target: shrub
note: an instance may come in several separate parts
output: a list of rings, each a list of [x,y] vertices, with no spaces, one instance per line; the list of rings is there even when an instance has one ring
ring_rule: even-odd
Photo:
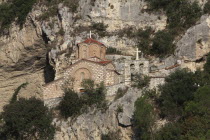
[[[133,81],[133,82],[132,86],[135,87],[139,88],[140,89],[144,87],[147,87],[148,86],[150,82],[150,78],[148,76],[144,76],[140,74],[136,74],[138,75],[134,75],[132,79]]]
[[[145,91],[142,97],[137,100],[135,104],[134,121],[134,130],[137,130],[136,133],[139,138],[143,140],[145,139],[166,140],[175,140],[179,139],[182,140],[187,139],[194,140],[209,139],[209,131],[210,125],[209,121],[210,115],[210,86],[206,83],[202,81],[206,80],[202,74],[204,74],[207,79],[210,77],[205,71],[198,71],[195,73],[190,72],[185,69],[181,70],[178,70],[167,77],[164,85],[160,86],[160,96],[156,96],[154,90]],[[154,125],[154,117],[150,111],[153,111],[152,103],[155,108],[156,113],[157,112],[161,111],[160,117],[166,116],[170,122],[164,126],[154,133],[153,133],[152,129]],[[157,100],[159,104],[154,104]],[[201,85],[200,83],[205,83]]]
[[[188,28],[193,25],[194,25],[196,21],[200,18],[201,14],[201,9],[198,4],[199,3],[195,2],[191,3],[190,1],[186,0],[158,0],[160,1],[154,0],[146,0],[149,4],[151,10],[157,10],[162,9],[166,11],[166,14],[168,18],[168,27],[176,29],[176,31],[179,31]]]
[[[197,89],[198,88],[195,84],[195,81],[194,74],[185,69],[181,70],[178,70],[166,78],[166,83],[160,87],[161,94],[159,99],[160,103],[160,107],[162,114],[162,116],[166,116],[170,118],[172,118],[183,115],[183,106],[185,102],[193,99],[193,94]]]
[[[118,113],[122,113],[123,111],[123,106],[122,105],[118,105],[116,112]]]
[[[148,98],[147,96],[143,96],[143,97],[138,98],[136,102],[135,103],[134,120],[134,129],[136,130],[136,134],[140,140],[145,140],[153,139],[153,133],[152,126],[154,125],[155,119],[154,109],[152,105],[148,102]]]
[[[119,30],[115,33],[120,37],[124,37],[125,36],[129,38],[134,38],[135,36],[135,31],[133,27],[126,27],[124,28]]]
[[[210,108],[210,88],[209,86],[205,86],[200,88],[196,91],[194,95],[194,99],[189,101],[185,102],[184,109],[184,116],[177,121],[175,122],[170,123],[165,126],[156,133],[156,138],[157,140],[180,139],[190,139],[194,140],[201,139],[208,139],[209,137],[209,129],[210,125],[209,123],[210,111],[209,106]]]
[[[79,114],[82,107],[83,107],[83,103],[82,101],[79,97],[77,93],[73,91],[68,89],[68,90],[65,91],[65,94],[62,100],[59,105],[59,109],[62,116],[66,118],[74,116]]]
[[[24,99],[20,99],[20,100],[5,106],[1,115],[4,122],[3,128],[3,132],[0,136],[5,137],[5,139],[22,139],[26,140],[37,139],[44,139],[48,140],[53,139],[53,138],[55,131],[54,127],[51,125],[52,121],[52,117],[50,111],[49,113],[48,108],[44,106],[44,103],[40,100],[33,98],[32,98],[28,100]]]
[[[143,39],[145,40],[139,42],[139,47],[143,52],[148,54],[165,56],[166,55],[173,52],[174,47],[173,42],[176,36],[183,33],[184,31],[196,23],[201,16],[202,12],[202,11],[197,2],[191,2],[187,0],[145,0],[149,3],[150,10],[157,10],[161,9],[165,11],[167,16],[167,25],[168,23],[166,30],[160,31],[156,33],[155,34],[154,38],[151,42],[147,39]],[[149,44],[152,44],[151,50]]]
[[[208,0],[204,7],[203,13],[204,12],[205,14],[209,14],[210,12],[210,1]]]
[[[169,28],[176,28],[174,29],[180,28],[179,30],[185,29],[188,28],[196,23],[196,21],[200,18],[201,14],[201,9],[197,3],[198,2],[193,2],[192,4],[186,0],[182,1],[178,0],[174,0],[174,1],[170,3],[167,7],[167,11],[166,9],[168,20]]]
[[[106,54],[122,54],[122,52],[118,50],[117,49],[112,47],[108,47],[106,51]]]
[[[181,140],[181,135],[182,129],[179,125],[178,123],[171,123],[167,124],[161,129],[157,132],[156,132],[155,136],[156,140],[179,140],[177,139]]]
[[[171,1],[174,1],[172,0],[158,0],[160,1],[152,0],[145,0],[149,3],[150,9],[155,10],[162,9],[166,9],[168,5],[169,5]]]
[[[106,109],[106,104],[105,95],[106,93],[105,88],[103,83],[102,83],[99,85],[94,89],[85,89],[86,99],[86,104],[89,106],[96,105],[97,108],[101,108],[102,107]]]
[[[173,41],[174,38],[173,37],[169,32],[163,31],[159,31],[155,34],[155,38],[154,36],[151,52],[152,54],[159,55],[159,56],[168,54],[172,52],[173,52],[174,49],[172,48],[174,48]]]
[[[91,28],[93,30],[98,33],[99,36],[102,37],[106,36],[107,32],[106,30],[108,26],[109,25],[105,25],[102,21],[101,23],[92,23]]]
[[[14,22],[16,20],[16,23],[22,27],[25,22],[26,18],[28,14],[32,9],[33,6],[36,2],[36,0],[24,1],[26,0],[15,0],[13,1],[9,1],[11,2],[4,3],[0,5],[0,12],[1,10],[0,16],[1,30],[3,30],[9,28],[12,22]],[[17,18],[17,20],[15,19]]]
[[[84,79],[81,84],[81,85],[86,91],[90,91],[89,90],[93,91],[94,89],[95,84],[93,80],[89,79]]]
[[[78,93],[68,89],[65,90],[65,95],[59,105],[59,107],[58,107],[61,113],[61,116],[66,117],[64,118],[73,117],[80,114],[81,109],[83,110],[87,110],[87,107],[93,106],[99,109],[107,109],[107,104],[105,98],[105,88],[102,82],[101,84],[95,86],[93,81],[89,79],[84,79],[86,80],[83,80],[82,84],[84,88],[84,94],[83,92],[79,98]]]

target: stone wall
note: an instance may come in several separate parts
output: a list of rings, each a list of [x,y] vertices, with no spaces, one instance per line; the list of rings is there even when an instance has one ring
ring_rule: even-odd
[[[63,93],[63,89],[62,87],[64,83],[63,79],[60,79],[56,80],[44,86],[43,87],[43,100],[46,100],[58,98],[63,96],[64,92]]]
[[[124,73],[125,77],[125,83],[126,85],[130,85],[131,83],[131,74],[139,74],[148,75],[149,73],[149,61],[144,59],[140,59],[142,60],[126,60],[125,63],[125,69]],[[132,67],[133,65],[133,69]]]

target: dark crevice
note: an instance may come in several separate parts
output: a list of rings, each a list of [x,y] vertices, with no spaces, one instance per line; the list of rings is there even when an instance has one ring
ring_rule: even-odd
[[[58,18],[61,23],[62,21],[62,17],[59,12],[57,12]]]
[[[201,58],[196,60],[195,62],[198,63],[206,61],[205,60],[204,56],[203,58],[202,56]]]
[[[55,72],[54,68],[50,65],[49,61],[49,57],[47,52],[46,59],[46,64],[44,70],[44,75],[45,83],[48,83],[54,81],[55,76]]]
[[[48,44],[50,40],[45,32],[42,30],[42,38],[46,45],[47,44]]]

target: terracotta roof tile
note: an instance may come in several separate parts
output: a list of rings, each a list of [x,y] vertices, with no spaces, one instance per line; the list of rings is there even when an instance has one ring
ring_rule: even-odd
[[[107,64],[113,61],[101,61],[97,63],[103,64]]]

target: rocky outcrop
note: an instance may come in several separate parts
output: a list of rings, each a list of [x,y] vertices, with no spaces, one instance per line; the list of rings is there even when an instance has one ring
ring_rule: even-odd
[[[209,39],[210,31],[210,18],[208,15],[204,15],[198,24],[188,29],[184,36],[179,40],[177,44],[177,48],[175,52],[176,56],[180,59],[194,61],[199,59],[205,55],[210,51],[210,43]]]
[[[177,47],[175,51],[175,56],[176,60],[182,61],[181,65],[183,68],[187,68],[186,67],[194,71],[197,69],[202,69],[204,64],[205,64],[205,57],[210,51],[210,17],[209,15],[205,15],[203,16],[202,16],[199,22],[194,26],[188,29],[181,39],[177,42]]]
[[[55,123],[57,129],[55,137],[55,140],[101,140],[101,135],[104,134],[108,134],[109,132],[113,132],[118,133],[119,136],[121,140],[128,140],[132,138],[132,133],[131,129],[133,112],[134,112],[134,104],[138,97],[139,98],[142,94],[141,90],[135,89],[129,89],[127,93],[121,98],[115,101],[110,104],[107,110],[96,110],[92,108],[90,112],[81,115],[76,118],[72,119],[73,118],[68,118],[68,120],[64,120],[56,119],[54,121],[54,125]],[[119,111],[119,108],[122,108],[122,112]]]
[[[48,51],[46,46],[49,46],[49,50],[53,48],[55,53],[54,57],[50,61],[56,70],[59,70],[58,66],[69,64],[70,58],[63,57],[69,54],[68,50],[77,43],[88,37],[89,29],[85,28],[78,31],[77,29],[81,27],[89,27],[94,22],[104,22],[104,24],[108,24],[107,32],[111,33],[109,36],[101,38],[95,33],[93,33],[97,39],[103,43],[108,47],[115,47],[132,54],[133,52],[133,46],[135,46],[135,42],[125,37],[121,38],[115,34],[111,35],[116,31],[125,27],[134,26],[135,28],[139,28],[147,26],[151,26],[158,30],[159,29],[164,29],[166,24],[166,17],[161,13],[150,14],[146,12],[147,7],[145,2],[137,0],[124,1],[114,0],[104,0],[106,1],[97,0],[94,2],[90,0],[80,0],[77,12],[71,13],[68,7],[62,4],[58,4],[58,13],[53,17],[51,17],[47,20],[41,21],[39,17],[45,12],[48,11],[47,7],[39,3],[37,3],[29,14],[26,21],[22,29],[14,23],[6,34],[0,37],[0,68],[1,72],[0,87],[0,94],[2,98],[0,98],[0,110],[9,100],[15,89],[20,85],[25,82],[33,83],[30,88],[26,88],[27,96],[33,95],[39,91],[29,90],[39,88],[40,85],[44,83],[44,58]],[[36,68],[29,70],[31,66],[38,66],[37,62],[41,62],[39,70]],[[40,90],[38,94],[42,94]],[[40,39],[43,43],[40,43]]]

